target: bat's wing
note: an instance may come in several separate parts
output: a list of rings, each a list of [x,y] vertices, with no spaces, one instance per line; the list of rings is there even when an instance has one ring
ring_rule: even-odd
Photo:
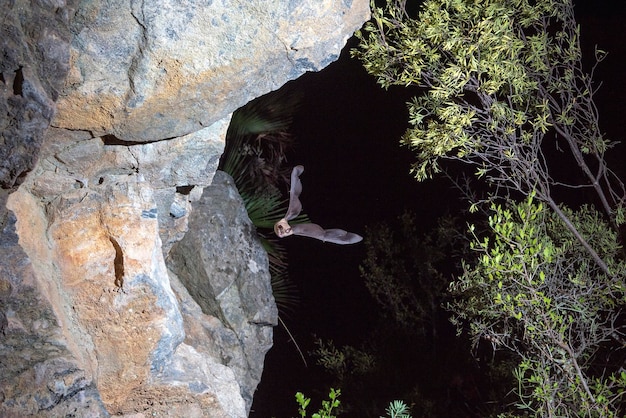
[[[300,165],[294,167],[291,174],[290,195],[288,211],[283,219],[276,223],[274,228],[276,235],[282,238],[291,235],[300,235],[318,239],[325,242],[332,242],[338,244],[353,244],[361,241],[362,237],[356,234],[340,229],[324,229],[318,225],[310,223],[302,224],[298,224],[291,226],[287,221],[294,219],[300,214],[302,207],[299,197],[302,191],[302,185],[299,176],[304,172],[304,167]]]
[[[340,229],[324,229],[319,225],[311,223],[307,223],[305,224],[297,224],[292,226],[292,233],[295,235],[299,235],[318,239],[324,242],[330,242],[343,245],[357,243],[362,240],[362,236]]]
[[[302,205],[299,199],[299,195],[301,194],[302,190],[302,185],[299,177],[305,169],[301,164],[293,168],[291,175],[290,195],[289,200],[289,205],[288,210],[285,216],[285,220],[289,220],[293,219],[299,215],[302,209]]]

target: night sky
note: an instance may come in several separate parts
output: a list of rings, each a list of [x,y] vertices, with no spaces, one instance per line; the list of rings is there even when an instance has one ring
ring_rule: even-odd
[[[303,94],[303,102],[295,118],[292,131],[296,139],[296,148],[289,164],[304,164],[302,201],[304,210],[312,221],[328,228],[337,227],[364,235],[366,226],[383,221],[391,221],[407,209],[415,212],[425,231],[431,227],[438,216],[459,211],[458,194],[443,177],[419,184],[409,173],[410,164],[415,160],[412,153],[397,142],[408,126],[405,102],[415,93],[402,88],[381,90],[356,60],[349,57],[349,49],[357,45],[355,39],[351,39],[337,62],[318,73],[310,73],[291,83]],[[300,302],[295,311],[283,318],[305,354],[314,349],[313,335],[332,340],[339,346],[347,344],[358,345],[371,328],[379,309],[368,294],[358,269],[365,253],[363,244],[339,246],[301,237],[284,239],[288,252],[289,276],[299,289]],[[589,56],[595,44],[610,53],[597,72],[596,79],[604,82],[597,98],[601,117],[600,124],[611,140],[621,140],[623,133],[622,125],[626,111],[624,68],[626,53],[625,32],[626,8],[622,2],[605,1],[579,4],[576,11],[582,34],[584,53]],[[293,395],[299,390],[314,398],[311,405],[317,408],[321,397],[327,393],[329,381],[311,356],[307,356],[308,368],[304,365],[290,338],[281,327],[275,327],[274,346],[266,356],[265,369],[251,412],[252,417],[295,417],[298,411]],[[612,166],[626,178],[625,147],[621,146],[608,156]]]

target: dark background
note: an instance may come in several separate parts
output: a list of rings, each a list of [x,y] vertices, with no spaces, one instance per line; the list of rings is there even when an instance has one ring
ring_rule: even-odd
[[[381,89],[356,60],[349,57],[349,50],[357,45],[352,37],[338,61],[317,73],[310,73],[289,84],[303,94],[303,100],[294,121],[293,131],[297,144],[289,165],[304,164],[302,203],[311,220],[327,228],[337,227],[365,235],[365,226],[394,219],[406,209],[415,212],[425,232],[441,215],[459,210],[458,194],[443,177],[418,184],[408,173],[414,158],[409,150],[399,145],[399,139],[408,126],[406,102],[416,92],[401,88]],[[338,246],[300,237],[286,239],[290,279],[298,286],[300,301],[296,311],[283,318],[305,355],[314,348],[313,335],[333,340],[337,346],[349,344],[358,345],[371,329],[379,308],[370,297],[357,268],[365,256],[363,245]],[[620,1],[576,1],[576,15],[581,28],[584,55],[592,58],[594,45],[610,53],[598,69],[595,79],[604,83],[596,98],[600,114],[600,124],[611,140],[622,140],[626,111],[624,67],[626,53],[625,36],[626,6]],[[313,399],[310,410],[316,409],[328,393],[329,379],[311,357],[307,356],[308,368],[304,365],[291,339],[282,327],[275,327],[274,346],[267,355],[263,377],[256,393],[251,417],[297,417],[296,391],[302,391]],[[624,145],[607,154],[612,167],[626,178]]]

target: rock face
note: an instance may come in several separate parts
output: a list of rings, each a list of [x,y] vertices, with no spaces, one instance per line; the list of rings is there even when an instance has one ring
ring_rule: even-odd
[[[230,178],[216,171],[231,113],[251,99],[275,89],[304,72],[320,69],[337,58],[348,37],[369,17],[367,0],[344,0],[259,2],[238,0],[179,1],[133,0],[77,0],[39,1],[11,0],[3,10],[0,43],[0,284],[0,416],[175,416],[246,417],[278,316],[271,293],[267,260]]]
[[[256,97],[279,87],[307,71],[319,70],[335,60],[347,39],[363,22],[368,12],[367,1],[335,0],[312,1],[304,0],[274,1],[269,2],[238,0],[181,1],[177,0],[94,0],[82,2],[72,27],[71,67],[66,88],[58,102],[59,113],[54,122],[56,126],[72,129],[88,130],[100,135],[110,134],[123,140],[145,142],[184,135],[213,124]],[[179,111],[180,103],[185,103],[185,113]]]
[[[92,377],[75,356],[58,321],[51,302],[47,301],[38,287],[38,279],[33,264],[18,242],[14,214],[9,214],[0,233],[0,302],[2,309],[0,320],[0,416],[30,416],[46,411],[49,416],[79,415],[84,416],[106,416],[107,412]],[[42,219],[32,219],[35,225]]]
[[[272,326],[277,324],[277,311],[272,295],[267,254],[258,240],[253,227],[248,219],[243,201],[239,196],[233,181],[228,174],[218,171],[215,175],[212,185],[205,189],[201,199],[194,203],[189,223],[189,231],[181,241],[174,245],[169,257],[170,266],[205,314],[219,319],[219,326],[205,326],[210,335],[221,342],[210,351],[233,370],[241,387],[242,395],[247,405],[251,405],[254,392],[261,378],[265,353],[272,345]],[[243,243],[251,243],[250,247],[246,249]]]
[[[0,29],[0,188],[12,188],[33,166],[43,138],[43,134],[53,116],[54,105],[69,69],[69,50],[70,36],[69,25],[72,0],[60,7],[46,6],[43,1],[12,0],[2,2],[2,18]]]
[[[14,263],[3,266],[8,280],[3,282],[7,321],[3,358],[9,366],[2,374],[2,388],[5,398],[0,408],[0,415],[43,414],[53,416],[62,411],[83,416],[91,412],[94,416],[121,415],[144,412],[174,416],[244,417],[247,411],[235,373],[217,357],[206,351],[209,334],[197,331],[208,327],[219,328],[219,321],[203,315],[189,315],[196,304],[168,273],[161,250],[154,201],[146,182],[113,182],[103,185],[101,192],[84,190],[85,195],[74,200],[70,197],[58,199],[65,204],[54,208],[57,214],[50,224],[32,194],[19,190],[10,196],[8,205],[19,220],[16,225],[10,220],[4,230],[5,252]],[[185,324],[190,330],[185,338]]]

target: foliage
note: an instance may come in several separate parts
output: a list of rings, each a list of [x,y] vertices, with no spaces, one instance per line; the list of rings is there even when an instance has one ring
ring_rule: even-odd
[[[464,225],[455,218],[444,217],[434,226],[423,232],[414,214],[406,212],[393,222],[382,222],[368,227],[365,237],[366,256],[361,265],[362,274],[377,304],[371,308],[380,316],[373,320],[371,333],[362,336],[362,344],[337,346],[331,341],[315,340],[316,348],[313,352],[317,365],[321,366],[333,377],[332,385],[346,390],[341,408],[352,416],[376,416],[392,396],[408,400],[417,416],[464,416],[497,410],[508,401],[506,384],[512,381],[510,374],[495,376],[488,361],[479,364],[471,355],[469,342],[455,340],[455,330],[448,320],[450,314],[440,305],[447,300],[446,291],[449,283],[456,274],[461,274],[461,265],[454,261],[469,250],[469,241],[458,231]],[[482,407],[481,398],[493,400],[487,407]],[[378,382],[385,382],[384,388]]]
[[[387,417],[392,418],[411,418],[410,411],[409,407],[402,401],[397,400],[392,402],[391,402],[389,406],[386,410],[387,413]]]
[[[336,418],[336,415],[333,415],[333,410],[339,407],[340,403],[338,398],[342,391],[331,388],[328,396],[329,400],[323,400],[322,405],[318,412],[311,415],[311,418]],[[306,409],[308,406],[311,400],[310,398],[306,398],[303,393],[297,391],[296,396],[296,400],[299,405],[299,411],[300,417],[305,418],[307,415]]]
[[[375,365],[375,359],[373,355],[364,350],[361,350],[351,346],[336,347],[332,340],[326,341],[318,338],[314,341],[317,347],[312,354],[316,359],[316,363],[321,366],[327,371],[335,375],[341,383],[348,373],[356,375],[363,375],[372,369]]]
[[[621,313],[615,308],[626,303],[626,264],[618,258],[621,250],[615,233],[593,208],[584,206],[576,212],[568,211],[569,216],[591,245],[598,249],[604,258],[613,262],[609,267],[621,275],[609,277],[596,265],[571,232],[563,228],[559,218],[531,197],[522,203],[505,206],[493,205],[493,214],[489,219],[490,235],[479,237],[470,226],[473,236],[472,249],[478,254],[475,265],[465,265],[463,276],[451,285],[451,291],[459,298],[449,306],[456,314],[455,321],[458,325],[469,321],[476,344],[481,339],[489,341],[495,347],[505,347],[517,354],[520,360],[515,375],[519,382],[518,394],[520,399],[518,407],[539,416],[617,416],[626,390],[626,373],[623,369],[624,353],[599,350],[602,344],[620,335]],[[612,356],[617,358],[617,364],[603,363]],[[597,365],[603,371],[599,374],[596,370]]]
[[[384,223],[368,227],[365,239],[366,256],[360,268],[361,274],[370,293],[381,309],[395,322],[407,330],[424,334],[428,328],[433,330],[430,334],[433,338],[436,334],[433,328],[452,270],[443,266],[450,257],[451,253],[462,251],[463,243],[455,232],[454,219],[442,218],[436,228],[427,233],[418,232],[416,216],[405,211],[398,219],[396,226]]]
[[[340,390],[331,388],[328,396],[328,400],[323,400],[321,407],[317,412],[312,414],[310,418],[337,418],[333,411],[337,409],[341,404],[338,398],[341,394]],[[386,410],[386,417],[391,418],[411,418],[409,407],[402,401],[397,400],[391,402]],[[301,418],[307,418],[307,408],[310,403],[311,399],[306,397],[303,393],[297,392],[295,396],[299,407],[298,411]]]
[[[624,367],[624,319],[626,264],[617,232],[624,219],[626,196],[625,184],[607,166],[604,155],[616,144],[604,138],[599,127],[593,73],[606,54],[595,50],[596,63],[588,74],[583,67],[579,32],[571,0],[426,0],[415,17],[406,12],[405,0],[387,0],[385,8],[372,6],[374,19],[359,33],[360,47],[352,52],[384,88],[394,85],[422,87],[423,93],[409,103],[410,128],[401,141],[416,151],[417,161],[411,170],[418,180],[427,179],[444,169],[443,160],[466,163],[490,190],[485,199],[472,202],[471,211],[491,209],[487,231],[469,228],[475,258],[464,256],[463,273],[450,288],[456,298],[449,305],[461,330],[467,325],[476,345],[487,340],[495,349],[506,348],[517,356],[518,406],[523,413],[544,416],[619,416],[625,412],[626,374]],[[570,191],[577,210],[570,209],[557,198]],[[580,202],[582,196],[590,197],[600,210]],[[405,298],[387,301],[402,309]],[[391,265],[395,279],[402,268]],[[378,257],[379,267],[388,262]]]
[[[220,169],[231,175],[243,200],[249,217],[257,229],[260,240],[269,257],[273,293],[277,303],[282,312],[289,310],[296,304],[298,299],[294,287],[288,279],[286,271],[287,267],[286,253],[272,232],[274,224],[282,218],[287,211],[288,200],[283,197],[280,191],[281,186],[288,190],[291,169],[285,166],[287,152],[293,144],[293,139],[288,132],[300,96],[287,89],[283,89],[278,92],[261,97],[234,112],[227,132],[225,149],[220,164]],[[300,215],[293,223],[308,221],[306,215]]]
[[[300,96],[290,89],[283,89],[256,99],[234,112],[227,133],[225,149],[220,164],[220,169],[230,174],[240,190],[245,190],[251,195],[256,196],[268,194],[274,195],[275,191],[270,189],[278,187],[284,183],[288,184],[291,169],[285,166],[287,153],[293,145],[293,139],[288,130],[292,123],[294,114],[298,107]]]
[[[360,34],[360,48],[353,51],[384,88],[392,85],[419,86],[426,89],[425,94],[413,99],[409,106],[409,118],[412,126],[403,137],[403,143],[414,149],[419,157],[412,171],[420,181],[441,170],[440,160],[456,160],[471,164],[477,177],[484,179],[493,187],[492,197],[509,196],[513,193],[536,193],[536,198],[548,204],[571,230],[572,225],[561,211],[554,197],[554,188],[559,187],[594,190],[606,214],[615,222],[622,220],[626,194],[624,185],[605,164],[604,155],[614,144],[603,137],[598,124],[598,115],[593,100],[596,89],[592,82],[592,75],[583,70],[579,43],[580,33],[575,20],[571,0],[490,0],[478,2],[463,0],[427,0],[415,20],[408,15],[401,0],[388,0],[385,9],[374,7],[372,20]],[[574,163],[588,180],[587,184],[570,184],[567,179],[559,179],[549,163],[551,158]],[[578,234],[581,243],[592,255],[595,262],[609,273],[606,264]],[[598,62],[604,58],[605,52],[597,50],[595,55]],[[558,148],[562,155],[552,156]]]

